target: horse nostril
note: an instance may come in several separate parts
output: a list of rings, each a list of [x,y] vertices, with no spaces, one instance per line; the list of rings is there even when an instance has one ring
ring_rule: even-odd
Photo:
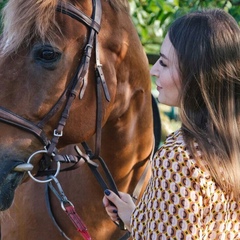
[[[31,171],[33,169],[33,165],[29,163],[22,163],[24,164],[20,164],[16,166],[13,170],[13,171],[20,172]]]

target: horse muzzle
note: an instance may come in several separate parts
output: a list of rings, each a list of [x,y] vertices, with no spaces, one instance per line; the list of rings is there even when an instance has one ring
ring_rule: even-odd
[[[20,161],[1,161],[0,170],[0,211],[3,211],[7,209],[11,206],[14,196],[14,192],[17,187],[21,182],[24,176],[24,172],[14,171],[15,168],[24,163]]]

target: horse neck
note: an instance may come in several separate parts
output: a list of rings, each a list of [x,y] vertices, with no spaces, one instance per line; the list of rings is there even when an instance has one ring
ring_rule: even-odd
[[[132,164],[128,164],[129,168],[140,161],[147,158],[150,154],[153,140],[152,114],[151,101],[151,85],[148,62],[135,28],[133,25],[129,15],[125,11],[120,11],[112,15],[111,27],[110,33],[111,31],[111,41],[107,41],[113,44],[108,46],[114,51],[115,59],[115,66],[117,79],[115,95],[113,97],[113,106],[108,120],[103,129],[103,142],[107,144],[112,143],[113,153],[114,157],[121,156],[122,159],[132,162]],[[108,11],[108,18],[111,18]],[[105,24],[104,19],[102,24]],[[121,160],[116,162],[121,162]]]

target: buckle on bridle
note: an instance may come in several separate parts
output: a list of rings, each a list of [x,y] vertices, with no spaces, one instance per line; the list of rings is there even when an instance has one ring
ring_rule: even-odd
[[[58,132],[56,128],[54,131],[54,136],[58,137],[62,137],[63,133],[63,131],[59,132]]]

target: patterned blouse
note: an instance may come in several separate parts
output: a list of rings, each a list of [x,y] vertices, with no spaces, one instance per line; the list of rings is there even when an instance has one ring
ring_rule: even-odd
[[[167,240],[174,239],[178,240],[183,239],[189,240],[194,239],[205,240],[210,239],[223,240],[240,239],[240,204],[229,198],[216,184],[206,170],[191,157],[183,138],[181,130],[178,130],[169,136],[164,144],[155,155],[152,164],[152,177],[142,198],[132,214],[131,219],[132,237],[136,240]]]

